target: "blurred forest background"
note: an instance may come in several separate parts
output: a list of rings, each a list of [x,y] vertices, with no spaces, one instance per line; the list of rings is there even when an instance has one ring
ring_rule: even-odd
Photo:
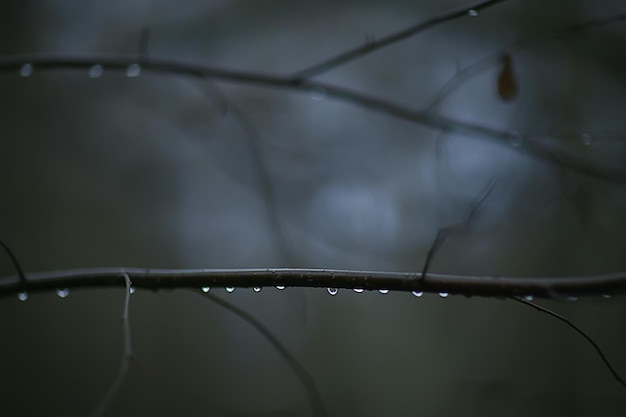
[[[438,228],[461,222],[470,205],[496,175],[497,184],[465,233],[451,236],[433,263],[431,272],[527,276],[571,276],[626,270],[626,195],[624,185],[594,179],[525,155],[516,147],[438,131],[334,100],[320,92],[309,93],[204,81],[147,72],[135,77],[105,69],[102,74],[73,70],[36,71],[31,74],[0,73],[0,233],[28,271],[105,266],[197,268],[305,267],[419,271]],[[331,416],[495,415],[522,416],[622,416],[626,396],[588,344],[565,325],[511,301],[453,296],[340,292],[333,298],[323,289],[238,289],[231,295],[216,287],[213,292],[247,311],[267,325],[313,375]],[[318,79],[386,99],[413,109],[424,109],[458,71],[489,56],[491,60],[439,102],[433,111],[457,119],[505,130],[543,135],[595,163],[625,163],[626,27],[620,22],[512,49],[508,46],[531,35],[553,33],[574,23],[625,13],[626,4],[619,1],[510,1],[471,16],[444,24],[321,75]],[[235,69],[288,75],[341,52],[469,2],[461,1],[368,1],[134,0],[92,1],[4,1],[0,7],[0,58],[32,53],[137,55],[143,29],[150,28],[148,56]],[[308,398],[287,364],[250,325],[192,292],[182,291],[150,293],[138,291],[131,298],[131,323],[135,354],[144,367],[132,366],[124,386],[107,411],[110,416],[313,416]],[[62,300],[54,294],[34,294],[26,301],[0,300],[0,414],[7,416],[85,416],[95,407],[115,377],[121,356],[123,289],[79,291]],[[621,373],[626,373],[626,309],[623,297],[540,302],[564,314],[595,338]],[[501,52],[511,53],[520,88],[517,99],[506,103],[497,96],[496,80]],[[0,276],[15,274],[4,256]]]

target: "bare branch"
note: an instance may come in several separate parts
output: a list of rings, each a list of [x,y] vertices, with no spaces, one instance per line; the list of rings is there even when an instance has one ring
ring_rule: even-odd
[[[448,96],[465,81],[497,64],[500,60],[502,55],[526,49],[536,45],[558,39],[584,31],[601,27],[626,20],[626,14],[619,14],[617,15],[594,19],[573,24],[561,29],[551,32],[534,34],[520,39],[502,48],[497,52],[479,60],[468,66],[460,70],[451,78],[442,87],[428,102],[426,108],[433,110],[438,109],[447,96]]]
[[[301,83],[311,78],[336,68],[349,62],[367,55],[375,51],[408,38],[440,24],[465,17],[483,10],[501,3],[506,0],[490,0],[488,1],[483,1],[471,6],[466,6],[459,9],[441,14],[407,28],[398,31],[376,40],[366,42],[365,45],[346,51],[303,70],[299,71],[292,75],[292,80],[296,82]]]
[[[439,293],[443,292],[468,296],[509,297],[532,295],[536,297],[551,298],[573,296],[614,295],[626,292],[626,272],[592,276],[570,277],[512,277],[490,276],[465,276],[445,274],[428,274],[428,280],[420,281],[421,273],[384,272],[318,269],[182,269],[176,270],[141,268],[92,268],[30,273],[25,290],[33,293],[51,291],[61,288],[69,289],[119,287],[121,283],[120,277],[127,273],[135,288],[154,290],[181,288],[196,289],[203,287],[229,287],[244,288],[278,286],[297,287],[340,288],[374,290],[386,289],[394,291]],[[18,276],[0,277],[0,296],[14,296],[21,288]]]
[[[26,278],[22,268],[21,267],[16,257],[8,246],[1,239],[0,241],[0,245],[5,251],[9,257],[18,274],[20,284],[22,287],[25,286],[26,282]]]
[[[449,233],[463,230],[468,226],[473,216],[488,196],[493,188],[497,179],[496,175],[490,182],[487,188],[477,200],[472,205],[469,210],[464,221],[459,224],[439,229],[436,236],[427,253],[425,261],[421,273],[420,280],[424,280],[428,272],[432,260],[445,241]]]
[[[118,373],[115,379],[106,393],[91,414],[92,417],[98,417],[103,415],[118,392],[123,384],[129,369],[133,355],[129,315],[130,297],[132,293],[131,281],[128,274],[123,274],[126,292],[123,313],[123,335],[124,343],[123,354]]]
[[[311,403],[311,405],[317,417],[323,417],[328,416],[324,403],[314,380],[303,365],[289,351],[267,327],[250,314],[220,298],[213,295],[200,292],[197,293],[238,316],[254,327],[277,351],[280,355],[292,369],[303,386]]]
[[[567,318],[555,312],[530,301],[517,297],[509,297],[511,299],[526,305],[552,317],[557,319],[576,331],[578,333],[594,348],[606,366],[615,378],[622,386],[626,388],[626,383],[622,377],[617,372],[611,364],[597,343],[581,329],[575,325]]]
[[[326,96],[370,110],[404,120],[430,127],[434,129],[493,141],[507,146],[510,141],[519,140],[519,133],[501,130],[478,124],[466,122],[443,116],[427,111],[416,110],[382,99],[330,84],[315,82],[297,83],[288,77],[260,73],[237,71],[167,60],[99,55],[84,55],[80,57],[64,55],[30,55],[12,58],[0,59],[0,72],[15,71],[26,65],[30,65],[34,69],[89,69],[98,64],[105,70],[125,71],[131,66],[140,66],[145,71],[238,83],[246,83],[268,87],[289,89],[309,93],[323,91]],[[543,135],[525,136],[523,145],[515,149],[539,159],[570,168],[588,176],[619,183],[626,183],[626,167],[615,167],[593,164],[581,157],[550,145]]]

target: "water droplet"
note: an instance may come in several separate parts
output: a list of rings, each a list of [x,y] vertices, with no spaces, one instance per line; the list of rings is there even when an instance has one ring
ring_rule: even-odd
[[[378,291],[382,294],[386,294],[389,293],[389,290],[387,289],[381,289]]]
[[[57,289],[56,292],[57,296],[58,296],[61,298],[65,298],[69,296],[70,292],[70,290],[66,288],[64,289]]]
[[[260,287],[253,287],[253,291],[258,293],[259,292],[263,289]]]
[[[508,140],[511,145],[515,147],[518,147],[522,146],[524,140],[523,136],[520,132],[516,131],[510,131],[509,134]]]
[[[449,295],[449,293],[445,292],[440,292],[438,295],[442,298],[447,298]]]
[[[328,293],[332,296],[336,295],[338,293],[338,289],[336,288],[327,288]]]
[[[606,299],[610,299],[611,297],[611,295],[607,294],[603,294],[602,297]]]
[[[412,291],[412,294],[416,297],[421,297],[423,294],[423,292],[419,291],[421,292],[416,291]]]
[[[280,285],[278,285],[275,287],[279,290],[283,290],[287,287]]]
[[[22,301],[26,301],[29,297],[29,294],[27,292],[23,291],[22,292],[18,292],[17,296],[18,300]]]
[[[592,141],[592,136],[588,133],[583,133],[581,136],[581,141],[583,144],[583,145],[587,146],[591,145]]]
[[[322,100],[326,98],[326,90],[322,88],[316,88],[311,91],[310,95],[313,100]]]
[[[28,77],[32,75],[34,68],[32,64],[28,63],[26,63],[20,67],[19,74],[20,76],[24,77]]]
[[[206,286],[208,287],[203,287],[201,288],[202,292],[207,293],[210,291],[210,287]]]
[[[129,290],[130,295],[131,294],[134,294],[136,292],[136,288],[131,286]]]
[[[138,64],[132,64],[127,68],[126,75],[127,77],[131,77],[131,78],[140,76],[141,70],[141,66]]]
[[[478,11],[474,9],[470,9],[469,11],[468,9],[468,15],[472,17],[475,17],[479,15]]]
[[[364,291],[364,289],[356,288],[352,289],[355,291],[353,292],[359,293],[363,293]]]
[[[529,301],[533,301],[534,297],[531,295],[527,295],[523,297],[524,300]]]
[[[103,74],[104,69],[103,69],[102,65],[96,64],[91,67],[88,74],[90,78],[98,78],[102,76]]]
[[[567,298],[566,296],[566,301],[569,302],[574,302],[578,301],[578,297],[574,296],[568,296]]]
[[[235,291],[235,287],[225,287],[225,291],[229,293],[233,293]]]

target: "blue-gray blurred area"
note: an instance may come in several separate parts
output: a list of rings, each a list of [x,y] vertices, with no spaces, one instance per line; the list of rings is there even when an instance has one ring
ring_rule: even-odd
[[[0,238],[10,246],[27,272],[83,267],[120,266],[180,268],[324,267],[419,272],[438,229],[461,222],[474,201],[496,177],[495,186],[464,232],[450,235],[432,263],[432,273],[573,277],[626,270],[626,186],[596,179],[522,153],[524,142],[505,144],[439,131],[341,102],[318,91],[309,93],[143,72],[58,70],[42,71],[0,73]],[[258,318],[292,351],[316,381],[330,416],[500,415],[515,416],[623,416],[626,390],[617,384],[591,346],[566,325],[512,301],[454,296],[364,293],[342,290],[333,298],[323,289],[237,289],[232,295],[219,288],[210,290]],[[433,102],[448,80],[481,59],[494,58],[442,96],[431,110],[452,118],[507,131],[540,135],[597,166],[626,164],[626,28],[623,22],[550,37],[569,25],[626,12],[626,4],[617,0],[556,2],[511,0],[472,16],[445,23],[319,76],[321,80],[421,110]],[[0,6],[0,58],[29,53],[147,55],[233,69],[286,75],[445,11],[468,4],[464,1],[143,1],[137,0],[91,1],[4,1]],[[139,289],[130,299],[130,320],[135,358],[123,386],[106,411],[106,416],[314,416],[304,389],[279,353],[249,324],[189,290],[150,293]],[[24,303],[13,297],[0,300],[0,416],[88,416],[114,380],[122,355],[122,312],[125,292],[121,289],[73,291],[65,300],[53,294],[34,294]],[[592,297],[573,302],[542,301],[588,331],[622,374],[626,374],[626,309],[623,297]],[[516,100],[503,102],[496,91],[500,53],[510,52],[519,85]],[[0,276],[15,274],[8,257],[1,256]]]

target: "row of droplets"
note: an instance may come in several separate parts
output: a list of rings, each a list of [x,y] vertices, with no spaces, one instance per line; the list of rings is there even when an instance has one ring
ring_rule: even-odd
[[[330,287],[326,289],[328,293],[333,296],[338,294],[339,290],[336,288],[332,288]],[[225,291],[228,293],[232,293],[235,291],[235,287],[225,287]],[[413,291],[412,294],[417,297],[421,297],[423,294],[423,292]],[[207,293],[211,290],[211,287],[201,287],[202,292]],[[380,289],[378,293],[386,294],[391,291],[387,289]],[[253,287],[252,290],[257,293],[261,291],[263,287]],[[352,290],[357,293],[363,293],[364,289],[356,288]],[[446,298],[449,294],[444,292],[438,293],[442,298]],[[279,290],[283,290],[287,287],[279,285],[275,288]]]
[[[71,292],[68,288],[56,289],[56,295],[61,298],[67,298]],[[18,300],[23,301],[28,300],[29,296],[28,292],[24,291],[21,291],[17,293]],[[338,295],[339,289],[330,287],[325,290],[332,296]],[[412,295],[419,298],[424,294],[424,292],[418,291],[412,291]],[[203,293],[210,293],[211,287],[206,286],[200,288]],[[523,299],[530,302],[535,299],[532,295],[523,296]],[[233,293],[236,288],[234,287],[225,287],[225,291],[228,293]],[[437,294],[442,298],[447,298],[450,294],[446,292],[441,292]],[[575,302],[579,299],[576,297],[568,297],[564,300],[571,302]],[[378,292],[385,295],[391,291],[387,289],[379,289]],[[261,292],[262,287],[252,287],[252,290],[257,293]],[[355,288],[352,290],[356,293],[363,293],[365,289]],[[283,290],[287,287],[278,285],[275,288],[279,290]],[[612,298],[607,293],[601,296],[606,299]],[[133,294],[136,292],[135,288],[131,287],[129,293]]]
[[[70,294],[70,290],[67,288],[60,288],[55,291],[56,295],[61,298],[67,298]],[[28,300],[29,296],[28,292],[24,291],[21,291],[17,293],[17,297],[19,301],[24,301]],[[136,292],[136,288],[132,287],[130,287],[130,291],[129,289],[130,294],[134,294]]]
[[[99,64],[95,64],[89,68],[88,75],[91,78],[100,78],[104,73],[104,67]],[[138,77],[141,73],[141,66],[138,64],[132,64],[127,67],[126,72],[126,76],[131,78]],[[34,72],[34,65],[30,63],[25,63],[20,67],[19,71],[19,75],[23,77],[30,77]]]

